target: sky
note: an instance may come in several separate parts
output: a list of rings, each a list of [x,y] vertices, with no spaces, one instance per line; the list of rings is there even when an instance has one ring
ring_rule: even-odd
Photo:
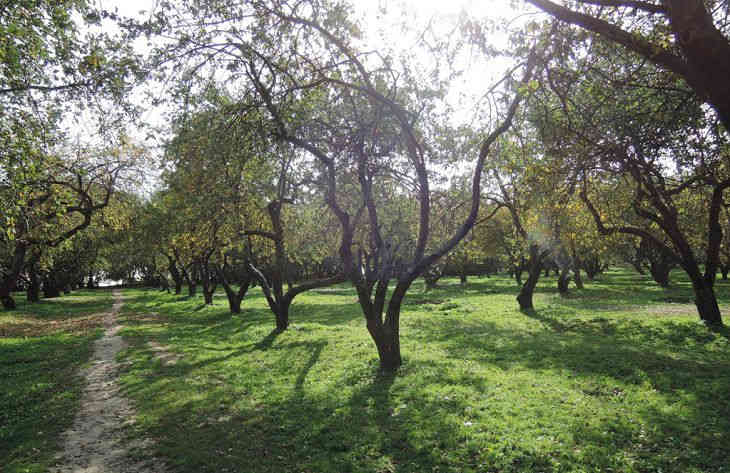
[[[509,7],[515,0],[349,0],[360,17],[369,48],[380,50],[407,50],[422,29],[418,27],[432,22],[436,30],[440,26],[444,26],[464,12],[473,17],[480,18],[497,16],[507,19],[520,18],[520,14]],[[476,62],[467,67],[474,69],[468,77],[464,77],[461,84],[453,84],[454,95],[478,95],[480,90],[486,90],[491,83],[497,80],[510,65],[506,63],[488,63],[478,56]],[[158,0],[96,0],[97,4],[105,9],[116,10],[123,16],[138,17],[140,11],[153,10]],[[405,22],[412,29],[410,38],[404,37],[398,26]],[[501,38],[492,36],[490,40],[499,42]],[[437,20],[444,16],[444,21]]]
[[[405,5],[425,16],[430,16],[436,14],[459,14],[463,9],[476,16],[488,15],[498,11],[505,11],[509,9],[509,1],[505,0],[351,0],[355,8],[363,12],[369,10],[373,11],[379,8],[387,8]],[[149,10],[154,4],[156,0],[97,0],[104,8],[119,8],[119,13],[129,16],[136,16],[140,10]]]
[[[462,13],[478,18],[499,16],[506,19],[519,18],[519,14],[510,8],[510,0],[350,0],[360,18],[369,45],[374,49],[386,48],[408,50],[410,40],[395,30],[399,24],[406,23],[414,31],[420,31],[419,26],[430,22],[437,28],[448,23]],[[474,65],[470,65],[470,73],[463,76],[459,84],[452,84],[454,103],[459,103],[454,108],[458,111],[454,120],[461,122],[469,122],[475,120],[476,110],[485,106],[474,107],[478,97],[510,67],[508,63],[488,62],[478,58]],[[97,5],[105,9],[112,10],[116,9],[121,16],[138,17],[141,10],[148,11],[154,9],[157,0],[96,0]],[[149,108],[139,120],[153,125],[165,122],[161,110]],[[146,142],[147,146],[161,145],[165,139],[164,134],[158,136],[154,143]],[[445,21],[439,22],[440,17],[446,17]],[[148,134],[140,133],[137,139]],[[133,136],[138,134],[130,130]],[[414,38],[418,34],[412,32]]]

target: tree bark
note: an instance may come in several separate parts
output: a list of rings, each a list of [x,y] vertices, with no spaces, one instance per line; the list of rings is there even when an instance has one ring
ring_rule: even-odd
[[[12,292],[15,288],[19,277],[25,263],[25,258],[28,247],[28,245],[22,243],[16,242],[11,262],[10,268],[0,281],[0,301],[5,309],[12,310],[16,308],[16,302],[12,296]]]
[[[60,297],[61,293],[60,289],[57,284],[52,274],[47,277],[43,279],[43,288],[44,298],[53,298]]]
[[[539,279],[542,269],[542,262],[543,256],[537,244],[531,244],[529,249],[530,255],[528,266],[529,271],[527,280],[522,287],[517,299],[521,311],[534,310],[533,299],[534,290]]]
[[[560,271],[557,283],[557,287],[558,291],[561,296],[565,296],[569,293],[570,272],[570,268],[567,266]]]
[[[215,291],[217,287],[217,283],[212,280],[211,276],[211,272],[208,263],[202,263],[200,269],[202,290],[203,288],[204,303],[207,305],[213,305],[213,298]]]
[[[695,296],[695,303],[701,320],[707,325],[711,327],[722,327],[723,324],[721,315],[714,290],[712,286],[705,284],[703,280],[697,281],[692,280]]]
[[[40,302],[40,278],[38,272],[38,258],[32,257],[27,265],[28,277],[28,285],[26,291],[26,298],[27,302],[32,303]]]
[[[223,268],[217,265],[216,264],[215,269],[217,277],[224,289],[229,303],[229,309],[231,313],[241,313],[241,304],[251,284],[251,277],[248,276],[242,280],[238,291],[235,291],[227,279]]]
[[[175,294],[180,295],[182,291],[182,287],[184,282],[184,278],[181,274],[178,268],[177,263],[177,259],[172,257],[168,254],[165,254],[168,260],[168,270],[174,282],[175,288]]]
[[[94,275],[93,273],[89,273],[88,276],[87,288],[89,289],[93,289],[96,288],[96,284],[95,280]]]
[[[388,304],[385,319],[381,318],[381,312],[387,292],[387,282],[379,282],[373,303],[369,305],[370,309],[366,314],[366,325],[371,337],[377,348],[381,370],[391,372],[397,370],[402,364],[399,336],[399,317],[403,299],[411,283],[405,280],[398,282]]]
[[[657,263],[651,262],[649,267],[651,275],[653,279],[660,287],[665,288],[669,287],[670,283],[669,276],[671,270],[671,266]]]
[[[584,286],[581,275],[581,269],[579,265],[575,265],[573,268],[574,281],[576,288],[580,290],[585,288],[584,287]]]
[[[558,19],[596,33],[608,40],[621,45],[653,62],[659,66],[684,78],[697,95],[715,109],[726,130],[730,130],[730,89],[727,85],[727,79],[730,75],[730,42],[715,25],[712,17],[702,0],[662,0],[664,12],[676,42],[682,53],[681,57],[666,49],[662,45],[654,43],[601,19],[572,10],[549,0],[527,0],[527,1]]]

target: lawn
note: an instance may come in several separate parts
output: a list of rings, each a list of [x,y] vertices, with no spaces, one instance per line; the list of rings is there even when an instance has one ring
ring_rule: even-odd
[[[123,333],[130,346],[123,356],[128,363],[122,378],[124,389],[137,405],[139,416],[130,435],[156,438],[155,453],[167,459],[175,472],[695,472],[730,472],[730,350],[727,331],[712,333],[698,322],[689,285],[676,272],[672,289],[662,290],[640,275],[615,270],[565,299],[555,293],[555,278],[546,279],[537,289],[534,312],[522,313],[517,309],[515,284],[505,277],[471,278],[466,288],[446,279],[438,289],[425,293],[419,284],[410,291],[403,308],[401,336],[404,365],[394,376],[381,373],[353,291],[346,285],[300,295],[291,306],[292,326],[282,334],[273,333],[274,321],[258,288],[250,292],[239,315],[229,314],[223,293],[216,294],[214,306],[202,306],[202,297],[192,300],[151,290],[127,290],[121,316],[126,326]],[[730,285],[719,280],[717,288],[726,318],[730,316]]]
[[[60,298],[45,300],[35,304],[27,304],[22,296],[18,294],[18,310],[0,313],[0,378],[2,385],[0,392],[0,470],[4,473],[29,473],[46,472],[60,446],[59,434],[71,424],[80,399],[82,381],[76,374],[81,365],[88,360],[92,352],[93,340],[99,336],[101,320],[97,313],[110,309],[112,304],[111,292],[84,290]]]

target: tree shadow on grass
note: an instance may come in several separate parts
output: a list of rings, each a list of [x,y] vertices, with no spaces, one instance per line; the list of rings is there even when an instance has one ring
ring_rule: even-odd
[[[394,471],[411,472],[432,471],[443,462],[426,446],[416,446],[411,440],[413,429],[407,410],[392,403],[391,391],[396,375],[379,372],[372,365],[360,372],[348,383],[357,384],[350,395],[340,396],[340,392],[314,393],[306,390],[307,378],[318,363],[327,342],[321,340],[278,345],[265,349],[274,357],[273,364],[280,364],[297,352],[298,368],[289,391],[278,399],[254,399],[266,393],[249,392],[226,385],[206,385],[203,390],[178,381],[180,373],[168,368],[175,378],[147,379],[125,384],[127,391],[142,399],[154,396],[157,408],[166,414],[147,426],[155,437],[160,437],[159,447],[163,455],[173,460],[184,457],[184,461],[177,465],[180,471],[254,471],[261,472],[306,471],[329,472]],[[456,431],[451,424],[431,417],[432,442],[458,442]],[[187,399],[178,405],[173,399]],[[186,395],[186,390],[196,395]]]
[[[600,469],[627,469],[630,457],[640,471],[722,471],[727,465],[725,446],[730,444],[730,361],[723,334],[715,334],[698,323],[663,322],[659,324],[649,324],[634,320],[617,321],[604,318],[582,319],[560,316],[561,309],[523,312],[543,328],[533,331],[508,329],[493,323],[473,323],[452,317],[428,321],[434,325],[426,337],[430,343],[438,343],[450,354],[449,359],[472,360],[499,368],[505,373],[529,371],[537,379],[558,375],[582,390],[583,402],[594,402],[623,416],[601,419],[576,419],[570,427],[578,456],[562,458],[568,463],[576,461]],[[566,408],[556,404],[553,409]]]

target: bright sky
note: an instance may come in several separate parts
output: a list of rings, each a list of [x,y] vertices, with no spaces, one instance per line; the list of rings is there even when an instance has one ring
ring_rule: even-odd
[[[418,27],[431,22],[437,32],[439,26],[449,27],[454,19],[464,12],[474,18],[498,17],[508,21],[520,17],[520,13],[511,8],[515,0],[350,0],[362,20],[366,35],[366,43],[373,49],[394,51],[408,51],[422,29]],[[507,63],[487,63],[481,56],[477,58],[476,65],[470,63],[470,68],[476,69],[463,79],[461,84],[451,84],[458,94],[464,91],[473,95],[479,95],[508,68]],[[95,0],[101,7],[112,10],[116,8],[121,15],[135,17],[143,10],[149,13],[155,6],[158,0]],[[398,28],[405,23],[411,29],[411,33],[406,36]],[[505,40],[504,34],[488,38],[492,41]],[[434,21],[440,17],[446,17],[444,22]]]
[[[363,22],[368,44],[377,49],[408,50],[411,40],[397,32],[393,32],[399,24],[405,24],[417,31],[419,25],[425,25],[431,20],[437,29],[440,22],[434,21],[439,17],[448,17],[452,20],[463,12],[475,18],[498,17],[509,20],[520,16],[510,6],[511,0],[350,0]],[[482,93],[503,74],[508,67],[506,63],[489,63],[478,58],[475,68],[457,84],[452,84],[454,100],[458,100],[456,122],[470,121],[475,118],[474,112],[478,97]],[[148,12],[153,9],[158,0],[96,0],[97,4],[106,9],[112,10],[117,9],[119,14],[131,17],[137,17],[142,9]],[[152,124],[166,123],[159,109],[148,109],[140,121]],[[448,21],[440,24],[445,25],[452,23]],[[384,17],[383,11],[387,12]]]
[[[404,5],[424,16],[431,16],[435,14],[457,14],[464,10],[475,16],[484,16],[498,12],[509,11],[509,0],[504,0],[351,0],[357,9],[363,12],[368,10],[373,11],[380,8],[391,8]],[[117,7],[122,15],[135,16],[139,10],[150,10],[155,3],[155,0],[97,0],[103,7],[110,8]]]

